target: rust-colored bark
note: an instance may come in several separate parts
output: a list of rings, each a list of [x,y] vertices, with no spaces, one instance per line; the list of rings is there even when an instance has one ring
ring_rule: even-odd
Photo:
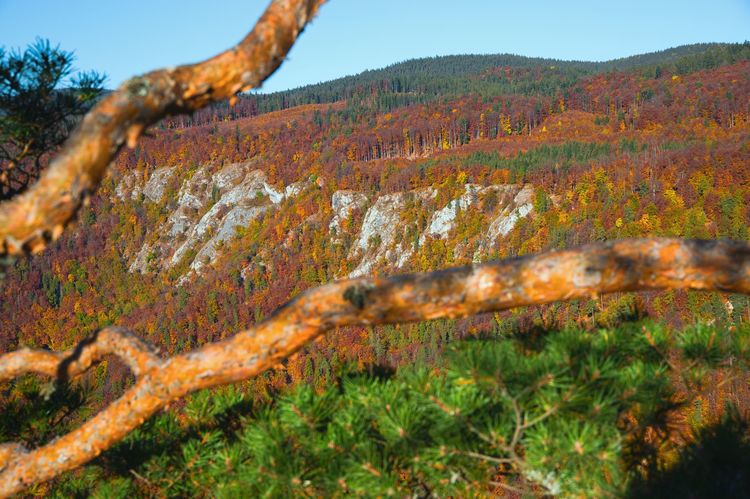
[[[86,199],[97,187],[112,159],[126,141],[131,147],[146,127],[169,115],[190,112],[257,86],[278,68],[292,45],[324,0],[273,0],[252,31],[236,46],[202,63],[155,71],[129,80],[99,103],[90,111],[36,184],[25,193],[0,205],[0,256],[33,253],[43,250],[49,241],[58,238]]]
[[[340,326],[385,324],[454,317],[597,295],[603,293],[652,289],[695,289],[750,294],[750,246],[740,242],[663,239],[639,239],[618,241],[473,266],[386,278],[366,278],[341,281],[306,291],[280,309],[266,321],[227,340],[165,360],[158,359],[145,345],[124,331],[109,327],[71,352],[59,353],[25,350],[0,357],[0,381],[31,371],[67,378],[79,374],[106,353],[122,355],[139,378],[124,395],[79,428],[31,452],[16,444],[0,445],[0,495],[8,495],[86,463],[111,446],[171,402],[195,390],[243,380],[256,375],[278,363],[324,332]]]
[[[266,321],[227,340],[168,359],[161,359],[147,346],[123,328],[106,328],[68,352],[59,353],[26,349],[0,356],[0,382],[31,372],[42,374],[64,381],[81,374],[107,354],[121,356],[137,377],[136,383],[117,400],[79,428],[37,449],[27,450],[19,443],[0,444],[0,495],[7,496],[86,463],[116,443],[171,402],[191,392],[252,377],[273,366],[325,332],[340,326],[387,324],[467,315],[620,291],[687,288],[750,294],[750,246],[741,243],[662,239],[645,239],[614,242],[468,267],[378,279],[356,279],[337,282],[302,293]],[[258,85],[277,68],[294,41],[324,0],[274,0],[250,34],[237,46],[202,63],[157,71],[130,80],[99,103],[86,117],[37,184],[21,196],[0,205],[0,256],[41,251],[50,240],[57,238],[91,192],[96,189],[110,161],[126,141],[132,145],[145,127],[170,114],[189,112]]]

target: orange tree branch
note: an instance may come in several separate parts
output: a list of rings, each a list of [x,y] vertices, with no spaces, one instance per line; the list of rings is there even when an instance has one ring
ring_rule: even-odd
[[[365,278],[340,281],[305,291],[280,309],[266,321],[229,339],[162,361],[153,360],[152,368],[142,371],[135,384],[118,399],[80,427],[36,450],[26,451],[16,443],[0,447],[0,495],[8,495],[86,463],[119,441],[150,417],[173,401],[193,391],[250,378],[271,367],[326,331],[343,326],[389,324],[441,318],[452,318],[528,305],[595,296],[601,293],[655,289],[695,289],[750,294],[750,246],[741,242],[667,239],[632,239],[605,243],[465,267],[385,278]],[[0,358],[0,372],[23,372],[20,368],[6,367],[13,353]]]
[[[56,352],[45,350],[33,350],[26,348],[0,356],[0,383],[28,373],[42,374],[56,378],[60,381],[67,381],[85,372],[106,355],[117,355],[126,363],[134,375],[138,376],[160,365],[161,361],[153,349],[125,328],[111,326],[103,329],[78,344],[75,348],[65,352]]]
[[[116,91],[104,98],[87,114],[42,176],[28,191],[0,205],[0,256],[37,252],[43,250],[48,242],[57,238],[73,218],[84,201],[98,186],[108,166],[124,143],[132,146],[144,128],[169,115],[191,112],[217,101],[233,97],[239,92],[259,86],[281,63],[292,45],[324,0],[273,0],[252,31],[237,45],[201,63],[159,70],[128,80]]]

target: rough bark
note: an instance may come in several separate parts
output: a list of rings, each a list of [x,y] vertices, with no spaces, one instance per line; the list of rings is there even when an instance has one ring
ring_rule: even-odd
[[[259,86],[281,63],[292,45],[324,0],[273,0],[254,28],[237,46],[201,63],[159,70],[128,80],[117,90],[98,103],[87,115],[39,180],[28,191],[0,205],[0,256],[35,253],[44,249],[49,241],[57,239],[88,197],[98,186],[108,166],[119,150],[127,142],[131,147],[146,127],[169,115],[192,112],[213,102],[233,97],[239,92]]]
[[[58,353],[25,350],[0,357],[0,382],[30,371],[69,378],[82,372],[105,354],[112,353],[123,356],[139,378],[121,397],[77,429],[31,452],[14,442],[0,446],[0,495],[8,495],[88,462],[120,440],[167,404],[193,391],[246,379],[269,369],[324,332],[343,326],[389,324],[441,318],[452,318],[522,306],[594,296],[601,293],[655,289],[695,289],[750,294],[750,246],[740,242],[663,239],[638,239],[617,241],[478,265],[396,277],[351,279],[308,290],[278,310],[270,319],[229,339],[162,361],[138,340],[121,330],[108,328],[70,352]]]
[[[196,390],[246,379],[270,368],[328,330],[343,326],[387,324],[463,316],[618,291],[688,288],[750,294],[750,246],[740,243],[661,239],[621,241],[468,267],[378,279],[356,279],[337,282],[302,293],[266,321],[227,340],[164,360],[127,330],[108,327],[65,353],[26,349],[0,356],[0,382],[28,373],[39,373],[64,382],[81,374],[107,355],[118,355],[128,364],[138,380],[120,398],[75,430],[39,448],[27,451],[20,442],[0,445],[0,495],[7,496],[86,463],[116,443],[171,402]],[[278,65],[323,0],[273,0],[251,33],[235,47],[199,64],[157,71],[129,80],[90,112],[36,185],[24,194],[0,206],[0,257],[41,251],[49,241],[57,238],[99,183],[113,157],[126,141],[132,146],[145,127],[168,115],[192,111],[260,84]]]

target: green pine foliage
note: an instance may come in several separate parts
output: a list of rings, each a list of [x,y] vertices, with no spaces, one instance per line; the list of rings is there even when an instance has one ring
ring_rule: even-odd
[[[38,38],[23,51],[6,49],[0,45],[0,200],[9,199],[26,189],[38,176],[43,166],[43,157],[63,143],[79,120],[103,93],[104,75],[93,71],[73,73],[74,54],[51,45],[49,41]]]
[[[524,494],[597,497],[618,496],[648,489],[655,477],[666,482],[679,481],[679,473],[690,473],[701,445],[690,446],[676,466],[666,469],[659,455],[670,442],[669,413],[692,406],[717,372],[726,378],[748,369],[750,327],[694,326],[677,332],[652,322],[633,322],[592,332],[571,328],[555,332],[508,333],[500,324],[491,337],[454,342],[434,368],[406,366],[395,371],[339,372],[335,381],[322,390],[300,385],[289,393],[261,398],[235,385],[190,396],[184,408],[159,415],[131,434],[126,440],[88,466],[57,481],[52,492],[56,497],[125,497],[135,495],[243,497],[394,496],[431,497],[488,495],[492,492],[518,491]],[[732,419],[716,430],[706,421],[695,422],[696,436],[727,438],[727,431],[743,431]],[[731,486],[750,485],[747,470],[734,476]],[[735,441],[748,446],[747,432]],[[649,430],[660,438],[642,439]]]

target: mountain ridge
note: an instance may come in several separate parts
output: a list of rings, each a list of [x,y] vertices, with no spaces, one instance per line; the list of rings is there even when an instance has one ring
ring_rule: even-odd
[[[8,352],[25,346],[63,351],[109,324],[126,327],[170,356],[227,338],[257,324],[304,291],[341,278],[429,271],[625,238],[656,237],[750,240],[750,60],[727,61],[736,55],[708,50],[664,67],[590,73],[556,67],[493,68],[471,77],[458,76],[436,81],[399,80],[402,87],[365,85],[342,102],[305,104],[267,113],[245,96],[233,107],[215,107],[182,122],[180,116],[151,129],[133,149],[123,149],[72,231],[67,231],[41,255],[12,263],[0,288],[0,347]],[[544,337],[568,337],[586,372],[605,380],[577,339],[598,337],[607,363],[615,351],[640,364],[643,357],[660,358],[652,338],[701,337],[710,349],[749,330],[750,302],[746,296],[686,291],[648,292],[618,293],[458,319],[375,327],[341,327],[237,389],[247,394],[241,407],[227,400],[239,421],[229,426],[222,415],[215,423],[233,443],[238,431],[253,431],[259,427],[247,414],[259,399],[272,405],[301,387],[318,394],[329,387],[338,392],[342,373],[352,368],[377,376],[411,365],[424,366],[431,380],[438,379],[444,351],[462,340],[514,341],[508,357],[525,364]],[[212,452],[189,409],[166,414],[171,422],[154,437],[160,418],[123,444],[123,456],[170,435],[175,444],[128,465],[111,468],[111,452],[81,474],[152,495],[196,473],[193,456],[203,456],[206,467],[222,473],[202,491],[233,481],[241,459],[226,467],[224,455]],[[744,414],[750,410],[750,384],[720,370],[708,377],[701,370],[700,408],[690,403],[668,420],[682,426],[720,415],[725,402],[737,402]],[[91,411],[118,397],[132,378],[124,364],[110,361],[96,369]],[[628,330],[638,342],[637,356],[613,345]],[[288,463],[289,446],[282,442],[277,463]],[[196,398],[201,415],[214,392]],[[275,465],[248,465],[266,477]],[[172,434],[176,424],[194,437]],[[391,401],[383,400],[386,419],[390,421]],[[77,474],[62,479],[62,484],[79,483]],[[149,481],[132,478],[127,470],[134,470]],[[515,368],[486,371],[514,374]],[[683,377],[677,370],[665,383]],[[682,344],[694,352],[694,339]],[[323,452],[335,452],[324,439]],[[406,94],[411,85],[428,85]]]
[[[741,43],[707,42],[681,45],[660,50],[605,60],[597,61],[570,59],[562,59],[521,55],[509,53],[465,54],[453,54],[412,58],[392,63],[379,68],[375,68],[314,83],[300,85],[292,88],[268,93],[262,92],[253,92],[260,95],[293,92],[317,86],[340,82],[344,80],[355,79],[362,76],[383,73],[394,70],[406,73],[415,70],[409,66],[434,65],[439,68],[443,64],[452,60],[471,59],[475,60],[484,68],[501,66],[516,67],[526,67],[542,65],[561,65],[602,70],[623,70],[651,64],[664,64],[675,61],[684,57],[698,55],[717,48],[746,47],[750,42]],[[452,74],[466,74],[454,70]]]
[[[186,126],[237,117],[245,117],[310,104],[346,102],[351,111],[356,113],[362,108],[385,112],[405,106],[473,93],[488,99],[506,93],[531,95],[543,92],[548,95],[556,95],[563,92],[582,77],[617,71],[639,71],[654,78],[663,73],[684,75],[703,69],[710,69],[723,65],[750,59],[750,41],[741,43],[721,43],[715,42],[692,44],[605,61],[572,61],[505,54],[474,54],[427,57],[407,60],[379,68],[277,92],[241,94],[233,107],[224,102],[195,113],[192,117],[184,116],[167,121],[175,126]],[[510,80],[504,82],[493,75],[492,70],[502,69],[510,70]]]

